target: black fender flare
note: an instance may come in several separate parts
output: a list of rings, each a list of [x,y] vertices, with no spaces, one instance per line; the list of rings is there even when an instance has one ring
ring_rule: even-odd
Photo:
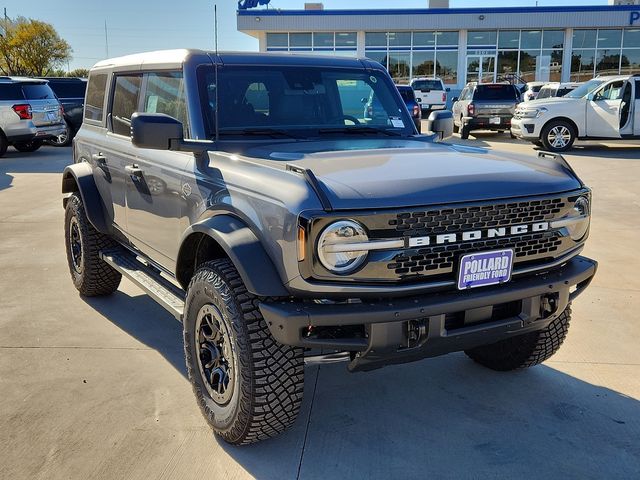
[[[224,251],[236,267],[248,291],[255,295],[263,297],[287,297],[292,294],[285,288],[281,278],[271,259],[257,236],[245,222],[234,216],[226,214],[219,214],[194,224],[187,229],[183,234],[177,261],[177,278],[181,284],[188,283],[188,279],[180,278],[179,268],[188,256],[189,244],[186,240],[194,233],[200,233],[211,237]]]
[[[82,162],[66,166],[63,172],[62,185],[62,193],[66,194],[75,192],[79,192],[88,219],[95,229],[102,233],[108,234],[111,230],[105,219],[106,218],[104,208],[101,197],[94,180],[92,168],[87,162]],[[66,207],[68,197],[63,198],[63,206]]]

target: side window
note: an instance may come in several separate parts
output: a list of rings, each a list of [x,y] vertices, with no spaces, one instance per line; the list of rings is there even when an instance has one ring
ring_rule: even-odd
[[[619,99],[622,91],[623,81],[617,81],[608,84],[595,95],[594,100],[615,100]]]
[[[640,100],[640,80],[637,80],[635,83],[635,99]]]
[[[96,74],[92,73],[89,77],[86,95],[86,102],[84,112],[84,119],[90,122],[99,123],[103,121],[103,108],[108,75],[105,73]]]
[[[164,72],[160,73],[151,73],[147,74],[147,80],[144,103],[144,112],[149,113],[164,113],[177,119],[183,124],[184,128],[185,137],[188,137],[188,120],[183,77],[181,72]]]
[[[113,133],[129,137],[130,135],[131,117],[138,109],[138,105],[142,75],[138,74],[128,74],[126,75],[120,75],[116,77],[111,110],[111,120]]]

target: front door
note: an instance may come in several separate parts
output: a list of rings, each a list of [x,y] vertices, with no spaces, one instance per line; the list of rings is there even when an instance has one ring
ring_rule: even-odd
[[[610,82],[606,84],[595,92],[591,98],[586,102],[586,132],[588,137],[621,138],[620,127],[622,97],[625,81],[619,80]]]
[[[496,72],[496,66],[495,55],[469,55],[467,58],[467,82],[491,83],[495,82]]]

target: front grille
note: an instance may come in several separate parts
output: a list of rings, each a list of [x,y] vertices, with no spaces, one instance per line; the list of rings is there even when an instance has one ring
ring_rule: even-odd
[[[526,223],[544,221],[553,219],[565,207],[565,202],[560,198],[517,202],[495,205],[462,207],[451,209],[405,212],[398,214],[396,219],[389,220],[389,225],[405,235],[416,236],[450,232],[465,229],[481,229],[499,226],[503,227]]]
[[[387,223],[405,237],[428,236],[472,230],[480,230],[549,221],[560,216],[567,205],[566,198],[549,198],[526,201],[513,202],[498,204],[400,212]],[[563,239],[557,231],[542,232],[440,245],[432,245],[408,250],[398,253],[386,267],[400,278],[405,278],[424,275],[443,275],[452,273],[457,267],[460,257],[469,253],[508,248],[513,248],[515,255],[515,264],[535,259],[539,260],[554,256],[562,247]]]

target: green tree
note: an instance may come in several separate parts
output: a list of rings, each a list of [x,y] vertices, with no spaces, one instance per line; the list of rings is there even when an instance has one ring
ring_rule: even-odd
[[[60,37],[52,25],[41,21],[20,17],[14,20],[10,19],[0,21],[5,33],[0,39],[0,70],[4,75],[46,76],[54,69],[65,64],[71,57],[72,50],[69,44]]]
[[[74,77],[87,78],[89,73],[89,69],[85,68],[76,68],[68,73],[67,76],[72,77]]]

